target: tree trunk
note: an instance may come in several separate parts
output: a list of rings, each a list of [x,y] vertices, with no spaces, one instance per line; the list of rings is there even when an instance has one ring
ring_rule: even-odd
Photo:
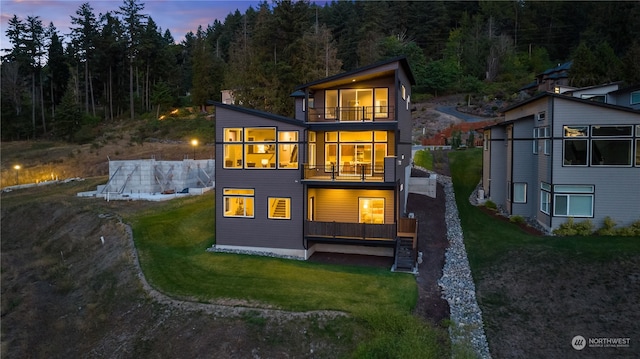
[[[33,136],[34,141],[36,137],[36,130],[35,109],[36,96],[35,79],[35,74],[33,71],[31,75],[32,79],[32,94],[31,98],[32,106],[32,118]]]
[[[94,117],[96,116],[95,101],[93,88],[92,79],[91,73],[89,71],[89,78],[88,76],[89,85],[89,89],[91,98],[91,102],[92,112]]]
[[[110,120],[113,120],[113,93],[112,89],[113,89],[112,71],[112,67],[110,65],[109,70],[109,107],[110,117],[109,115]]]
[[[89,113],[89,93],[88,64],[88,60],[85,60],[85,74],[84,72],[85,77],[85,81],[84,85],[85,89],[85,113]]]
[[[41,117],[43,129],[43,134],[46,134],[47,132],[46,122],[45,117],[45,106],[44,101],[43,86],[42,75],[40,72],[39,76],[40,80],[40,99]]]
[[[130,92],[130,113],[131,119],[133,122],[134,118],[134,99],[133,80],[133,65],[130,61],[130,74],[129,78]]]

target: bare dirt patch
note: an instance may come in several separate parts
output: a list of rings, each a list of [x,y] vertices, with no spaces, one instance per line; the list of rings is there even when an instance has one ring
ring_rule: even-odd
[[[0,356],[8,358],[43,357],[89,357],[134,358],[159,356],[181,358],[272,358],[305,357],[332,358],[345,355],[354,349],[362,335],[362,327],[347,317],[317,313],[265,315],[263,311],[236,310],[231,306],[224,316],[204,304],[153,299],[143,287],[133,256],[133,247],[125,225],[119,221],[117,214],[149,208],[153,203],[141,202],[105,202],[93,199],[74,198],[75,193],[94,186],[100,181],[89,181],[2,193],[2,217],[0,238],[2,246],[1,298],[2,344]]]
[[[530,250],[520,250],[505,254],[501,263],[482,273],[475,273],[478,298],[482,309],[485,326],[492,356],[498,358],[534,357],[543,358],[636,358],[640,348],[638,341],[640,330],[640,312],[638,308],[640,288],[640,257],[628,257],[605,262],[573,258],[569,259],[552,251]],[[588,338],[630,338],[630,346],[625,348],[604,348],[588,347],[580,351],[571,348],[571,340],[576,334]]]

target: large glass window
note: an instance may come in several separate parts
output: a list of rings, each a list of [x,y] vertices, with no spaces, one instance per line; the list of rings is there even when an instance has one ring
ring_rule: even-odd
[[[223,168],[275,169],[278,164],[278,168],[287,169],[297,169],[299,161],[298,158],[298,148],[299,131],[277,131],[275,127],[248,127],[246,128],[224,128],[224,134],[223,143],[224,159]]]
[[[224,212],[224,217],[237,217],[254,218],[254,189],[243,189],[225,188],[223,190]]]
[[[279,131],[278,134],[278,157],[279,161],[278,168],[287,169],[298,169],[298,131]]]
[[[284,198],[268,197],[268,219],[291,219],[291,198]]]
[[[308,162],[309,168],[315,168],[317,163],[317,157],[316,136],[316,132],[311,130],[308,134]]]
[[[384,198],[359,198],[359,223],[380,224],[384,224]]]
[[[605,140],[596,139],[592,140],[591,162],[592,166],[630,166],[632,162],[631,151],[632,140],[612,139]]]
[[[387,118],[389,113],[388,100],[388,88],[376,88],[374,94],[374,114],[375,118]]]
[[[587,166],[588,143],[588,139],[573,140],[575,139],[564,139],[564,160],[563,164],[566,166]]]
[[[223,145],[224,157],[223,168],[242,168],[243,162],[243,149],[242,151],[243,129],[241,128],[224,128],[224,134],[223,141],[225,144]],[[226,144],[228,143],[239,143],[241,144]]]
[[[631,105],[640,104],[640,91],[635,91],[637,92],[632,92],[630,95],[630,103]]]
[[[632,141],[630,137],[633,135],[633,127],[629,125],[624,126],[592,126],[592,137],[594,137],[591,142],[591,166],[632,166]],[[629,139],[624,139],[624,137],[629,137]],[[610,137],[617,137],[615,139]]]
[[[326,90],[325,93],[325,118],[330,119],[336,119],[338,110],[338,90]]]
[[[242,144],[224,144],[224,168],[242,168],[242,159],[243,157]]]
[[[594,187],[590,185],[556,185],[554,188],[554,216],[579,217],[592,217],[593,215]]]
[[[336,170],[337,160],[337,146],[336,142],[331,144],[326,144],[325,147],[325,171],[327,172],[331,172]]]
[[[563,137],[565,138],[563,141],[563,165],[568,166],[586,166],[588,159],[588,139],[586,138],[588,135],[588,126],[563,126]]]

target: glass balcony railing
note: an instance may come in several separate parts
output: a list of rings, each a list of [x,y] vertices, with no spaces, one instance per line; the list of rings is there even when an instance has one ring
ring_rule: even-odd
[[[364,122],[387,121],[393,121],[394,108],[390,106],[360,106],[356,107],[337,107],[315,108],[309,109],[309,122]]]
[[[372,163],[362,163],[360,164],[348,164],[323,166],[304,164],[304,180],[329,181],[338,181],[363,182],[367,181],[376,182],[384,182],[385,179],[384,168],[382,164],[379,165],[379,169],[383,172],[378,172],[372,171]]]

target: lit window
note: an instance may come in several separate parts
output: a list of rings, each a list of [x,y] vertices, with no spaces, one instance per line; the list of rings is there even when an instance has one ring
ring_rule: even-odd
[[[298,169],[298,144],[279,144],[278,147],[279,168]]]
[[[380,224],[384,224],[384,198],[359,198],[359,223]]]
[[[516,203],[526,203],[527,201],[527,184],[525,183],[514,183],[513,186],[513,202]]]
[[[325,93],[325,118],[330,119],[334,119],[337,117],[338,107],[338,90],[326,90]]]
[[[279,198],[269,197],[268,200],[268,219],[291,219],[291,198]]]
[[[298,142],[298,131],[279,131],[278,134],[278,141],[281,142]]]
[[[374,131],[374,141],[379,142],[386,142],[387,140],[387,135],[388,135],[386,131]]]
[[[337,144],[333,143],[334,144],[326,144],[325,147],[325,171],[327,172],[331,172],[338,168],[334,168],[337,164]]]
[[[590,185],[556,185],[554,188],[554,216],[575,217],[592,217],[593,215],[594,187]]]
[[[224,217],[237,217],[254,218],[254,189],[237,189],[225,188],[223,190],[224,212]]]
[[[236,144],[230,145],[224,144],[224,168],[242,168],[242,159],[243,157],[242,144]]]
[[[245,159],[244,168],[253,169],[260,168],[275,169],[276,165],[276,146],[274,143],[276,140],[276,129],[272,127],[245,128],[245,136],[246,142],[244,146],[244,157]]]
[[[317,165],[316,158],[317,154],[316,143],[309,143],[308,146],[308,165],[310,169],[316,168],[316,163]]]
[[[403,100],[406,100],[406,89],[404,85],[405,84],[401,84],[401,96]]]
[[[388,103],[388,88],[376,88],[374,92],[374,102],[375,100],[374,107],[375,105],[374,112],[374,118],[384,118],[388,117],[389,110]]]
[[[242,137],[243,129],[241,128],[225,128],[224,131],[224,142],[242,142]]]

